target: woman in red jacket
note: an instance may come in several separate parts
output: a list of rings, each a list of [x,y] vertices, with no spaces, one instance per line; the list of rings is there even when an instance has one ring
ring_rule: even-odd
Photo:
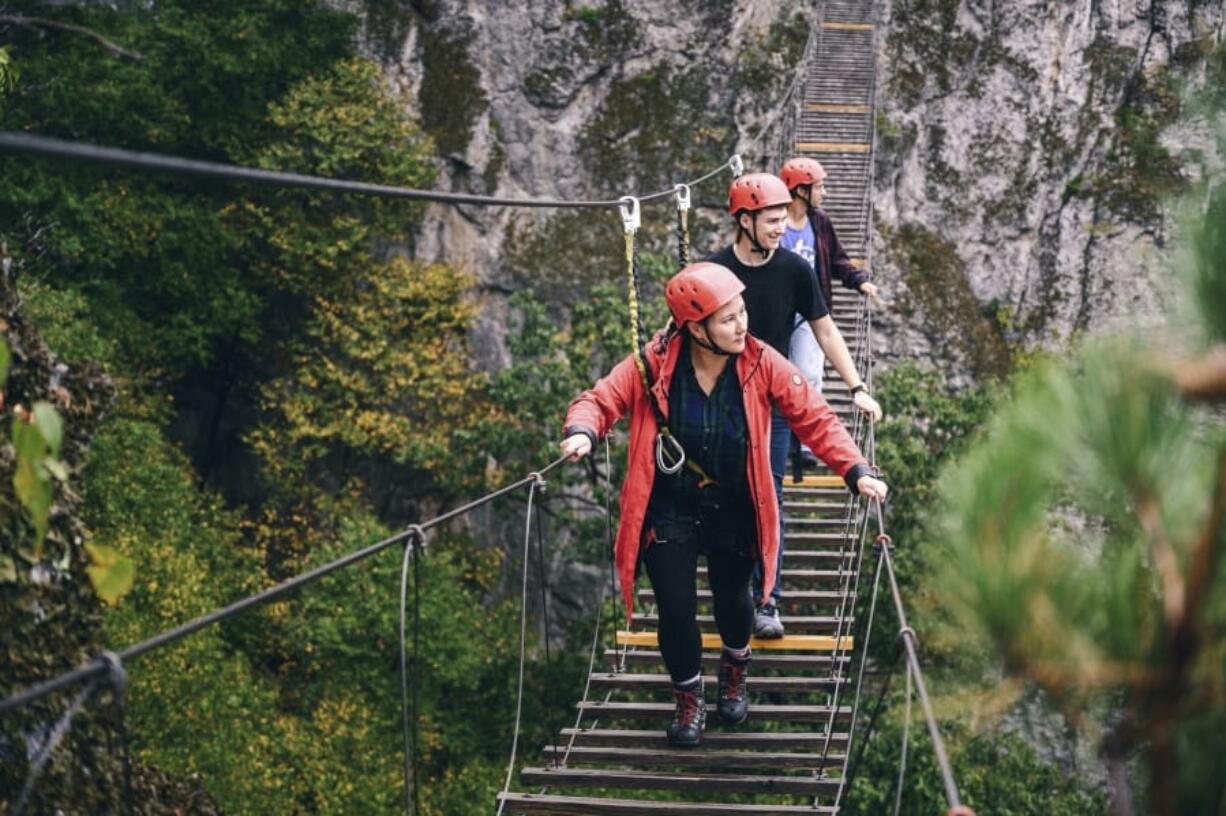
[[[741,282],[727,267],[705,262],[689,265],[667,283],[665,293],[674,321],[644,349],[645,376],[632,354],[569,406],[564,432],[563,453],[578,460],[625,415],[631,420],[628,471],[621,493],[621,516],[614,554],[628,617],[633,613],[634,582],[640,561],[649,575],[659,612],[659,643],[673,686],[677,709],[666,736],[673,745],[696,745],[700,741],[706,710],[701,671],[701,637],[697,622],[696,566],[699,553],[706,557],[717,627],[722,641],[717,709],[722,720],[736,725],[747,718],[746,677],[755,604],[748,587],[755,562],[765,567],[764,597],[774,585],[779,523],[769,459],[770,409],[777,406],[799,437],[858,493],[882,499],[887,485],[874,478],[856,446],[828,404],[781,354],[748,334]],[[674,469],[660,447],[678,443],[684,452],[686,465]]]

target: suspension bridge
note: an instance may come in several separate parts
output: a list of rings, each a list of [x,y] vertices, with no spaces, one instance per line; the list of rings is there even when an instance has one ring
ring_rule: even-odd
[[[591,642],[590,671],[572,723],[536,753],[542,763],[520,767],[518,714],[504,789],[490,808],[500,813],[545,814],[837,814],[873,726],[860,705],[874,620],[885,602],[893,607],[905,660],[908,710],[913,690],[919,696],[951,815],[966,814],[936,725],[893,567],[883,508],[850,496],[839,478],[821,469],[814,475],[793,474],[785,486],[786,552],[781,574],[784,638],[755,641],[748,724],[732,729],[711,727],[698,748],[668,748],[661,728],[671,712],[669,679],[658,650],[654,598],[649,587],[636,592],[641,611],[631,627],[599,619]],[[819,1],[801,67],[770,122],[758,135],[760,163],[773,172],[790,155],[807,155],[823,163],[831,182],[825,205],[854,264],[871,271],[875,58],[879,36],[872,0]],[[78,713],[102,687],[122,688],[131,660],[396,546],[403,550],[400,629],[405,811],[417,812],[414,717],[406,652],[409,571],[434,528],[507,494],[527,490],[523,568],[526,593],[533,505],[549,473],[564,464],[560,459],[516,482],[360,550],[118,652],[108,652],[78,668],[0,701],[0,715],[48,695],[77,690],[30,765],[30,775],[12,814],[21,813],[42,769]],[[10,133],[0,135],[0,151],[106,164],[138,171],[180,174],[407,199],[492,206],[622,208],[631,248],[641,204],[676,202],[681,234],[685,232],[690,187],[742,170],[739,156],[678,188],[617,200],[516,199],[406,189],[188,160]],[[860,371],[872,385],[872,308],[859,293],[836,289],[830,308]],[[873,428],[853,406],[848,387],[829,369],[823,393],[874,465],[877,448]],[[719,645],[707,591],[699,591],[704,673],[717,664]],[[519,689],[522,701],[527,599],[523,601]],[[899,803],[905,778],[905,762],[895,783]]]

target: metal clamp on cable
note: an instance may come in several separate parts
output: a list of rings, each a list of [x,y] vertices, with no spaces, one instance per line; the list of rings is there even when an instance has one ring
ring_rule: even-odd
[[[406,547],[420,554],[424,552],[426,540],[426,533],[423,527],[418,524],[410,524],[405,528],[406,538]]]
[[[880,555],[882,547],[887,548],[892,547],[892,539],[888,534],[882,533],[876,537],[874,544],[874,555]]]
[[[676,197],[678,210],[683,211],[688,211],[691,207],[691,193],[689,185],[681,183],[674,186]]]
[[[738,154],[733,154],[729,160],[728,165],[734,177],[740,177],[744,172],[744,165],[741,156]]]
[[[547,488],[547,482],[541,473],[533,471],[529,473],[527,478],[533,481],[535,489],[539,490],[541,492],[545,492]]]
[[[123,700],[128,684],[128,676],[121,659],[115,652],[107,650],[101,653],[99,658],[105,665],[107,669],[107,680],[117,700]]]
[[[686,461],[686,454],[679,441],[669,433],[662,432],[657,434],[655,451],[657,467],[663,474],[672,475],[678,472],[684,465]],[[665,444],[671,448],[666,452]],[[672,462],[667,461],[671,456]]]
[[[619,209],[623,222],[623,226],[626,234],[633,234],[637,232],[641,225],[641,218],[640,203],[639,199],[633,196],[623,196],[619,201]]]
[[[917,652],[919,651],[919,642],[914,630],[909,626],[905,626],[899,629],[898,640],[901,641],[908,637],[910,638],[912,644]]]

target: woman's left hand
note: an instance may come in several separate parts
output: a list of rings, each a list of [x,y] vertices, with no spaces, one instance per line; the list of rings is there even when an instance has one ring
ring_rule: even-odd
[[[857,481],[857,488],[860,494],[869,498],[884,501],[888,492],[888,487],[884,482],[874,477],[868,475],[860,477]]]

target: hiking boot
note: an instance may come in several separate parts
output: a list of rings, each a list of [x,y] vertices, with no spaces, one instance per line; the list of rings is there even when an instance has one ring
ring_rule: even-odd
[[[748,714],[747,691],[747,673],[751,656],[747,654],[742,658],[736,658],[723,649],[721,655],[718,672],[718,689],[717,710],[724,723],[731,725],[739,725],[747,719]]]
[[[699,744],[705,724],[706,712],[703,681],[701,677],[686,684],[673,684],[673,692],[676,703],[676,707],[673,720],[667,729],[667,738],[670,745],[681,747],[691,747]]]
[[[777,608],[772,604],[768,603],[758,608],[755,614],[753,633],[756,637],[771,639],[781,638],[784,634],[784,627],[780,619]]]

